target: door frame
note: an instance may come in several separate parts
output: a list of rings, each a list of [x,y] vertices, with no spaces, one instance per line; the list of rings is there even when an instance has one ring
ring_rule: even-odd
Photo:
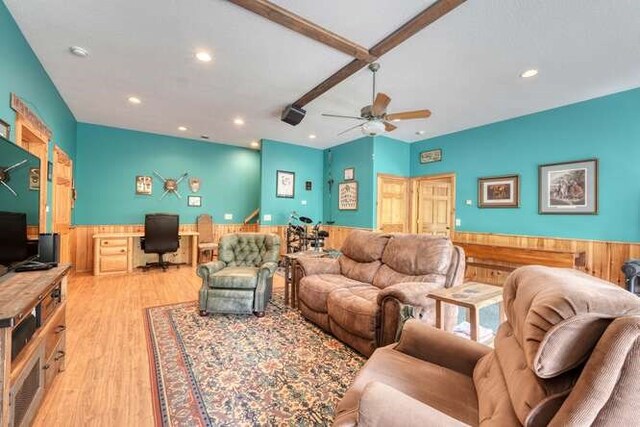
[[[58,157],[64,157],[69,162],[69,166],[71,173],[71,191],[73,191],[73,161],[69,155],[59,146],[54,143],[53,152],[52,186],[52,196],[50,205],[51,217],[51,225],[53,233],[61,233],[57,226],[56,220],[57,198],[61,196],[57,190],[57,183],[60,176],[60,168],[58,165]],[[74,260],[75,256],[75,240],[73,220],[73,198],[68,202],[70,207],[69,228],[67,231],[67,242],[68,254],[69,258],[68,262],[75,264]],[[65,247],[62,243],[60,250]],[[72,198],[72,193],[68,194]],[[60,254],[61,258],[62,260],[62,254]]]
[[[382,173],[378,173],[376,180],[376,207],[375,230],[380,231],[380,222],[379,220],[381,215],[380,192],[380,183],[381,179],[388,178],[406,181],[406,193],[405,195],[407,203],[406,209],[405,228],[405,232],[409,232],[411,229],[410,219],[411,221],[411,190],[412,188],[411,183],[412,179],[409,177],[405,177],[397,175]]]
[[[420,182],[425,181],[430,181],[439,182],[445,180],[449,180],[452,185],[452,189],[451,220],[450,238],[452,239],[455,232],[456,206],[456,172],[446,172],[448,173],[443,173],[427,175],[423,175],[411,178],[410,189],[411,193],[409,210],[410,214],[410,233],[418,233],[418,193],[417,188]]]

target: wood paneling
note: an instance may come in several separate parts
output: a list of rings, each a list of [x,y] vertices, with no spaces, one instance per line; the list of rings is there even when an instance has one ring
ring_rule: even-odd
[[[325,249],[335,249],[339,250],[341,248],[342,244],[350,232],[356,229],[361,229],[359,228],[327,225],[322,225],[320,228],[329,232],[329,237],[325,241]],[[281,239],[281,254],[286,253],[286,230],[287,226],[260,226],[260,232],[265,233],[273,233],[279,235]],[[370,230],[369,228],[364,230]]]
[[[94,259],[93,254],[93,235],[99,233],[121,233],[144,232],[144,225],[139,224],[137,225],[82,225],[76,226],[72,233],[75,237],[75,244],[71,244],[72,255],[72,259],[76,272],[92,272]],[[220,237],[225,234],[243,231],[244,232],[253,232],[258,230],[257,224],[213,224],[214,240],[217,242]],[[181,231],[197,231],[196,224],[183,224],[179,227]]]

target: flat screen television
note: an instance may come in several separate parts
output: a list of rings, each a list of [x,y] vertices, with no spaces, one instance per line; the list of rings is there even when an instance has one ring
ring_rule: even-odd
[[[5,138],[0,137],[0,275],[23,262],[37,255],[37,242],[39,227],[40,203],[40,186],[41,180],[47,177],[40,174],[41,167],[39,158]]]

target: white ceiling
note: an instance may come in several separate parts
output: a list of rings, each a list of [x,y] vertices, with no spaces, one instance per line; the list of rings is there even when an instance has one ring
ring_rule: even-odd
[[[371,99],[371,77],[366,68],[305,107],[308,116],[295,128],[278,120],[281,109],[350,61],[350,57],[282,27],[223,0],[4,0],[22,31],[79,121],[192,138],[208,133],[211,141],[247,146],[251,140],[266,138],[321,148],[361,137],[357,130],[337,138],[336,133],[356,123],[346,120],[322,118],[322,112],[356,115]],[[378,89],[392,96],[390,112],[426,108],[433,110],[431,119],[402,122],[390,136],[410,142],[564,105],[640,86],[640,0],[470,0],[380,59]],[[278,4],[368,48],[433,2],[429,0],[274,0]],[[193,58],[197,49],[211,50],[215,59],[206,65]],[[81,59],[67,52],[71,45],[83,46],[91,52],[89,58]],[[540,74],[532,79],[520,79],[519,73],[529,68],[540,68]],[[127,103],[128,96],[139,96],[144,102],[136,107]],[[240,128],[231,122],[238,115],[247,123]],[[188,133],[176,130],[180,124],[189,127]],[[318,136],[314,141],[307,137],[312,133]]]

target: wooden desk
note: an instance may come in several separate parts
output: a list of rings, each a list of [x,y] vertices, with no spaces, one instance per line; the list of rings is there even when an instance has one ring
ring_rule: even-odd
[[[470,323],[470,338],[474,341],[478,341],[479,333],[479,312],[481,308],[495,304],[499,304],[500,316],[500,322],[504,321],[504,312],[502,302],[502,287],[488,284],[473,282],[468,282],[462,285],[449,288],[432,290],[427,296],[435,300],[436,308],[436,327],[441,329],[443,325],[443,316],[442,303],[448,303],[469,309]]]
[[[100,233],[93,235],[94,243],[94,263],[93,274],[98,275],[130,273],[138,266],[144,265],[149,261],[157,261],[157,254],[145,254],[140,247],[140,238],[144,236],[144,232],[134,232],[132,233]],[[198,257],[198,232],[192,231],[184,231],[179,233],[181,240],[179,250],[173,254],[174,258],[173,262],[185,262],[196,268]]]

